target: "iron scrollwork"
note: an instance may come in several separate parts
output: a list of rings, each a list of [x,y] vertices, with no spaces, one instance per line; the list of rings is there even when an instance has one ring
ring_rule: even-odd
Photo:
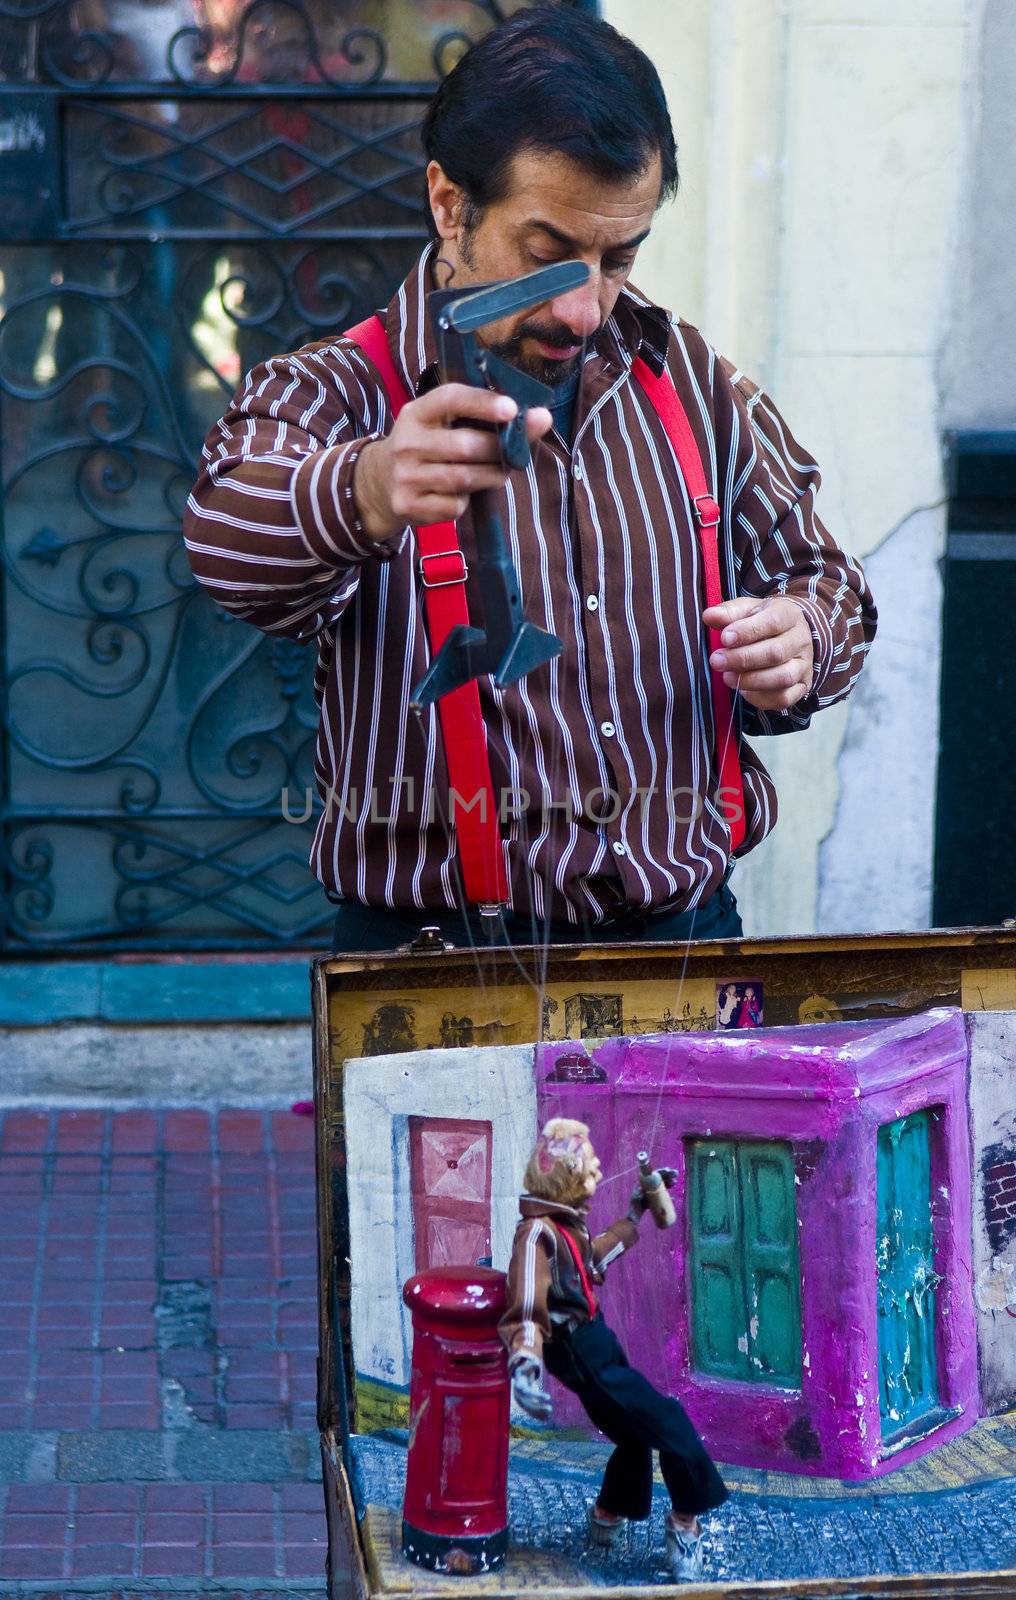
[[[43,0],[36,5],[0,0],[0,20],[9,35],[0,50],[0,81],[55,84],[70,89],[94,89],[113,84],[166,84],[194,90],[290,85],[355,93],[386,84],[435,82],[482,32],[517,8],[522,0],[458,0],[457,6],[408,0],[396,10],[375,0],[343,0],[326,5],[319,0],[250,0],[240,7],[225,0],[158,0],[140,12],[119,0]],[[449,12],[461,14],[449,28]]]
[[[0,461],[4,499],[0,559],[4,705],[0,856],[7,893],[0,945],[14,949],[277,945],[326,938],[332,912],[308,864],[311,825],[286,820],[280,792],[312,789],[317,710],[312,691],[313,648],[263,635],[216,608],[192,580],[179,525],[204,436],[247,371],[268,357],[335,334],[390,298],[425,238],[419,124],[431,85],[463,49],[522,0],[361,0],[21,0],[0,0],[0,90],[26,140],[37,200],[17,213],[0,249]]]

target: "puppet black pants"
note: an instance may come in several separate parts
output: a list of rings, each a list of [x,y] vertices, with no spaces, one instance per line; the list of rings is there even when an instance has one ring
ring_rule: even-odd
[[[652,1450],[658,1451],[661,1471],[675,1511],[688,1515],[713,1509],[728,1499],[728,1493],[694,1426],[678,1402],[660,1393],[640,1372],[630,1366],[618,1340],[600,1316],[567,1334],[556,1333],[543,1349],[547,1370],[577,1396],[593,1423],[617,1446],[608,1461],[599,1498],[601,1510],[632,1519],[644,1519],[650,1515],[652,1494]]]

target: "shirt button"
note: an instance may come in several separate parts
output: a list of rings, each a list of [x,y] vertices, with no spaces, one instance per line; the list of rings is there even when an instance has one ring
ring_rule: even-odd
[[[584,473],[581,463],[577,462],[574,467],[574,477],[577,482],[582,482],[584,478]]]
[[[615,841],[612,847],[615,854],[619,856],[624,856],[626,853],[625,845],[619,841]]]
[[[614,724],[608,720],[600,724],[601,734],[606,737],[614,737],[616,730]]]
[[[590,612],[594,612],[598,610],[599,603],[598,598],[594,593],[587,596],[586,603],[586,607]]]

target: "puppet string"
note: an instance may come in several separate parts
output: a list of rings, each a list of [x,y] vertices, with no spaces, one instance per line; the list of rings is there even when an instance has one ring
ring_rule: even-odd
[[[497,917],[504,942],[502,947],[527,986],[534,991],[538,1003],[539,1031],[542,1037],[550,940],[546,933],[541,936],[541,920],[545,928],[553,881],[553,851],[546,849],[540,897],[531,892],[528,898],[532,948],[537,958],[537,976],[535,980],[521,960],[500,912]],[[515,714],[513,767],[520,767],[531,739],[535,749],[535,738],[531,733],[532,706],[527,702],[524,687],[520,683]],[[468,938],[481,991],[486,994],[487,978],[480,948],[472,937],[468,904],[460,872],[454,872],[453,892]],[[663,1072],[658,1085],[647,1146],[652,1151],[658,1133],[664,1095],[669,1085],[671,1060],[676,1038],[672,1036],[668,1043]],[[681,955],[681,966],[673,1003],[677,1014],[680,1007],[694,935],[695,909]],[[521,847],[522,860],[531,860],[532,846],[526,812],[522,810],[512,813],[513,833]],[[550,762],[551,771],[556,774],[560,760],[562,734],[555,720]],[[450,864],[454,856],[450,819],[439,801],[437,808],[448,846]],[[625,1166],[602,1178],[600,1188],[606,1187],[637,1171],[637,1166]],[[519,554],[516,544],[513,504],[510,495],[508,525],[513,557],[518,570]],[[720,761],[721,769],[733,734],[734,717],[726,729]],[[495,698],[503,719],[507,722],[509,714],[502,691],[494,687]],[[429,743],[421,711],[417,711],[416,722],[422,738]],[[564,670],[561,658],[554,659],[548,669],[555,674]],[[740,690],[740,677],[732,693],[735,709]],[[586,359],[587,339],[583,339],[580,363]],[[529,711],[529,728],[523,720],[523,707]],[[533,450],[541,448],[542,440],[534,441]]]

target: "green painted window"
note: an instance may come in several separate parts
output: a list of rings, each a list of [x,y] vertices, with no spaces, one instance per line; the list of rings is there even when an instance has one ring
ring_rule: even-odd
[[[935,1339],[935,1288],[940,1279],[934,1268],[930,1153],[931,1111],[923,1110],[882,1126],[878,1131],[876,1261],[878,1276],[878,1312],[880,1405],[884,1436],[905,1428],[938,1403]]]
[[[796,1387],[801,1383],[800,1289],[793,1157],[790,1143],[696,1139],[688,1142],[690,1241],[690,1296],[693,1364],[697,1371],[725,1378]]]

